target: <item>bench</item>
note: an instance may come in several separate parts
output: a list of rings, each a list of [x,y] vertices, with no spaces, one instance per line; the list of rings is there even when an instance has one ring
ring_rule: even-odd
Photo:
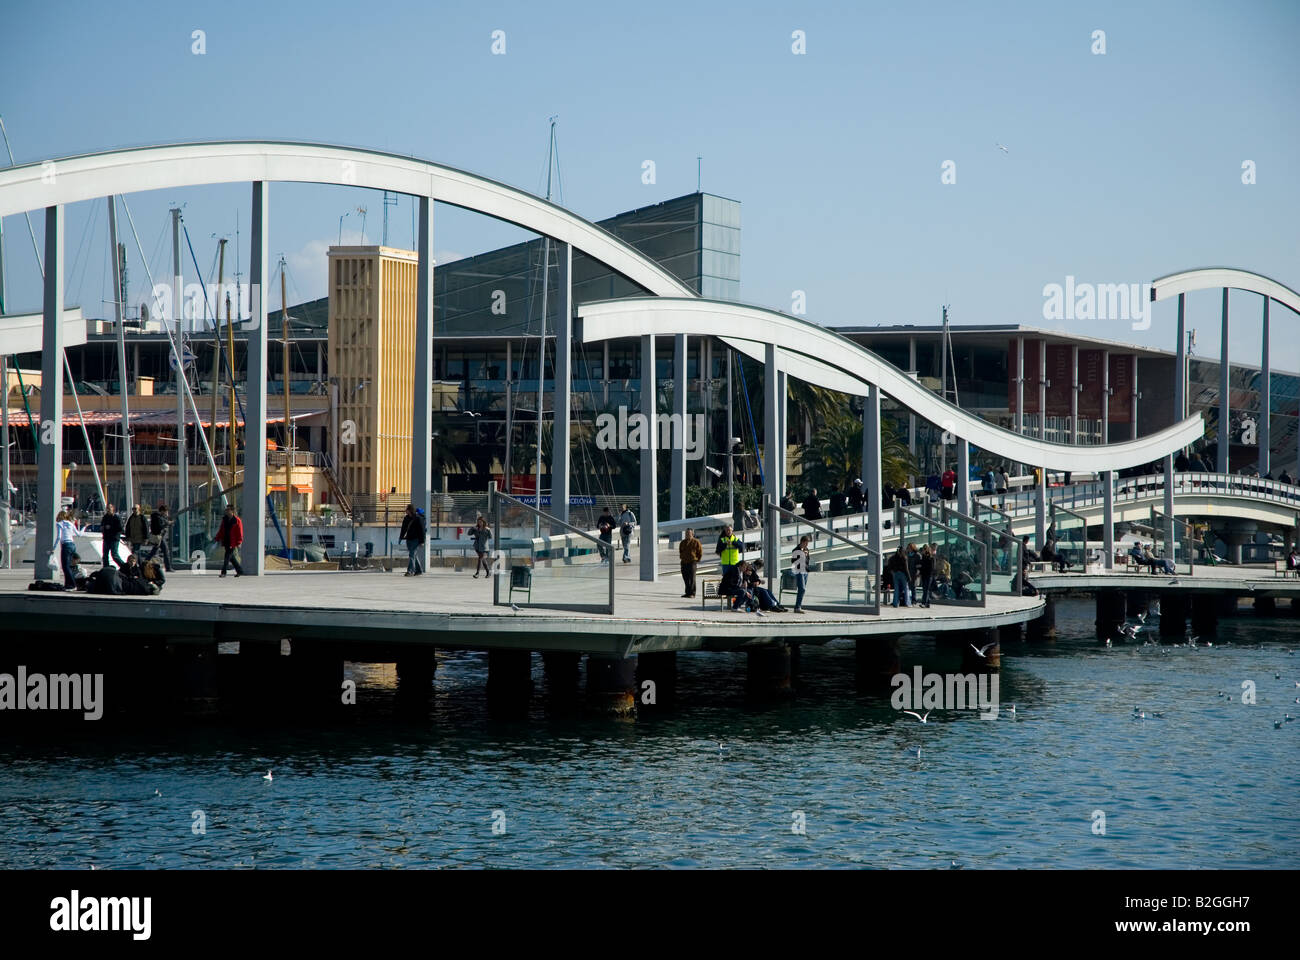
[[[702,600],[702,608],[707,608],[709,600],[718,600],[724,609],[730,604],[731,596],[718,593],[721,582],[720,578],[703,578],[700,582],[700,589]]]
[[[1292,568],[1288,568],[1286,559],[1274,560],[1274,573],[1275,577],[1300,577],[1300,569]]]
[[[1051,561],[1040,561],[1030,562],[1027,566],[1028,572],[1033,573],[1051,573],[1053,566]]]
[[[798,596],[798,586],[796,581],[794,572],[790,570],[786,570],[780,572],[780,584],[778,598],[778,604],[784,605],[784,594],[789,591]]]
[[[531,584],[532,568],[524,566],[515,566],[510,568],[510,581],[508,597],[508,602],[513,602],[513,593],[517,590],[525,593],[527,602],[531,602]]]
[[[847,584],[846,593],[846,601],[851,603],[855,595],[861,595],[864,603],[869,599],[869,592],[868,588],[870,575],[865,574],[861,575],[849,575],[846,579]]]

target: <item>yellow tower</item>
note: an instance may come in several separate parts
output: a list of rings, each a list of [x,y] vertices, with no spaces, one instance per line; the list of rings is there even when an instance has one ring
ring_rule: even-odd
[[[328,315],[329,369],[338,386],[339,474],[344,493],[351,497],[366,497],[388,492],[392,488],[409,495],[411,471],[411,437],[418,260],[416,252],[380,246],[342,246],[329,248],[329,311]]]

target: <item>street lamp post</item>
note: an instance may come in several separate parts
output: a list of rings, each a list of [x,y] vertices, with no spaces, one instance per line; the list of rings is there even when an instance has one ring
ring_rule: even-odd
[[[390,538],[389,523],[391,498],[396,492],[396,486],[392,486],[385,500],[385,551],[386,557],[391,555],[389,536]]]

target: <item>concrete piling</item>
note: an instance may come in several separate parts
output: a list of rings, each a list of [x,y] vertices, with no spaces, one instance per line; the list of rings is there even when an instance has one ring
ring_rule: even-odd
[[[785,699],[794,696],[791,646],[781,642],[754,648],[747,651],[746,694],[750,699],[762,700]]]
[[[640,654],[637,659],[636,674],[637,712],[650,712],[669,709],[674,705],[676,692],[677,655],[675,651]]]
[[[527,718],[533,687],[530,650],[489,650],[488,655],[488,678],[486,690],[489,715],[494,719],[505,720],[518,720]]]
[[[587,655],[586,695],[585,699],[587,712],[617,719],[634,719],[636,715],[636,658],[618,658],[603,656]]]

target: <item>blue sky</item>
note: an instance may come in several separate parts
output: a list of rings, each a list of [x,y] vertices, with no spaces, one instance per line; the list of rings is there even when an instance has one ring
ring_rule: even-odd
[[[1172,349],[1174,305],[1156,304],[1150,330],[1134,331],[1128,321],[1045,321],[1043,286],[1066,280],[1130,284],[1199,265],[1237,265],[1300,289],[1300,56],[1300,3],[832,3],[387,3],[75,3],[6,9],[0,40],[0,105],[19,163],[132,144],[257,137],[334,142],[414,154],[542,192],[549,116],[557,113],[564,205],[593,220],[692,191],[701,154],[704,189],[742,201],[742,299],[789,311],[793,290],[805,290],[809,317],[825,324],[934,323],[947,302],[956,323],[1026,323]],[[383,214],[380,195],[356,189],[277,184],[272,193],[272,253],[289,259],[290,302],[323,294],[325,246],[338,240],[340,215],[364,205],[366,241],[378,242]],[[204,274],[213,267],[214,234],[235,236],[237,210],[242,226],[240,263],[247,265],[248,190],[243,187],[205,187],[128,197],[154,274],[167,274],[166,208],[180,201]],[[69,210],[68,300],[97,315],[108,294],[106,223],[102,203]],[[440,207],[434,248],[443,261],[518,240],[522,231]],[[4,219],[10,310],[39,307],[38,275],[22,217]],[[1258,362],[1259,297],[1234,293],[1232,359]],[[1192,295],[1188,320],[1200,331],[1197,354],[1218,355],[1218,294]],[[1274,365],[1300,371],[1299,318],[1274,310]],[[390,243],[409,244],[411,213],[406,200],[391,214]],[[144,297],[145,275],[129,238],[134,302]],[[345,240],[360,240],[361,216],[354,212],[343,223]],[[491,54],[493,30],[506,31],[506,54]],[[656,183],[642,184],[642,162],[655,161]],[[940,183],[943,162],[955,163],[956,184]],[[1094,30],[1105,30],[1106,54],[1092,53]],[[792,53],[793,31],[805,31],[806,54]],[[205,31],[206,53],[191,53],[195,29]],[[1254,161],[1257,183],[1241,183],[1245,160]]]

